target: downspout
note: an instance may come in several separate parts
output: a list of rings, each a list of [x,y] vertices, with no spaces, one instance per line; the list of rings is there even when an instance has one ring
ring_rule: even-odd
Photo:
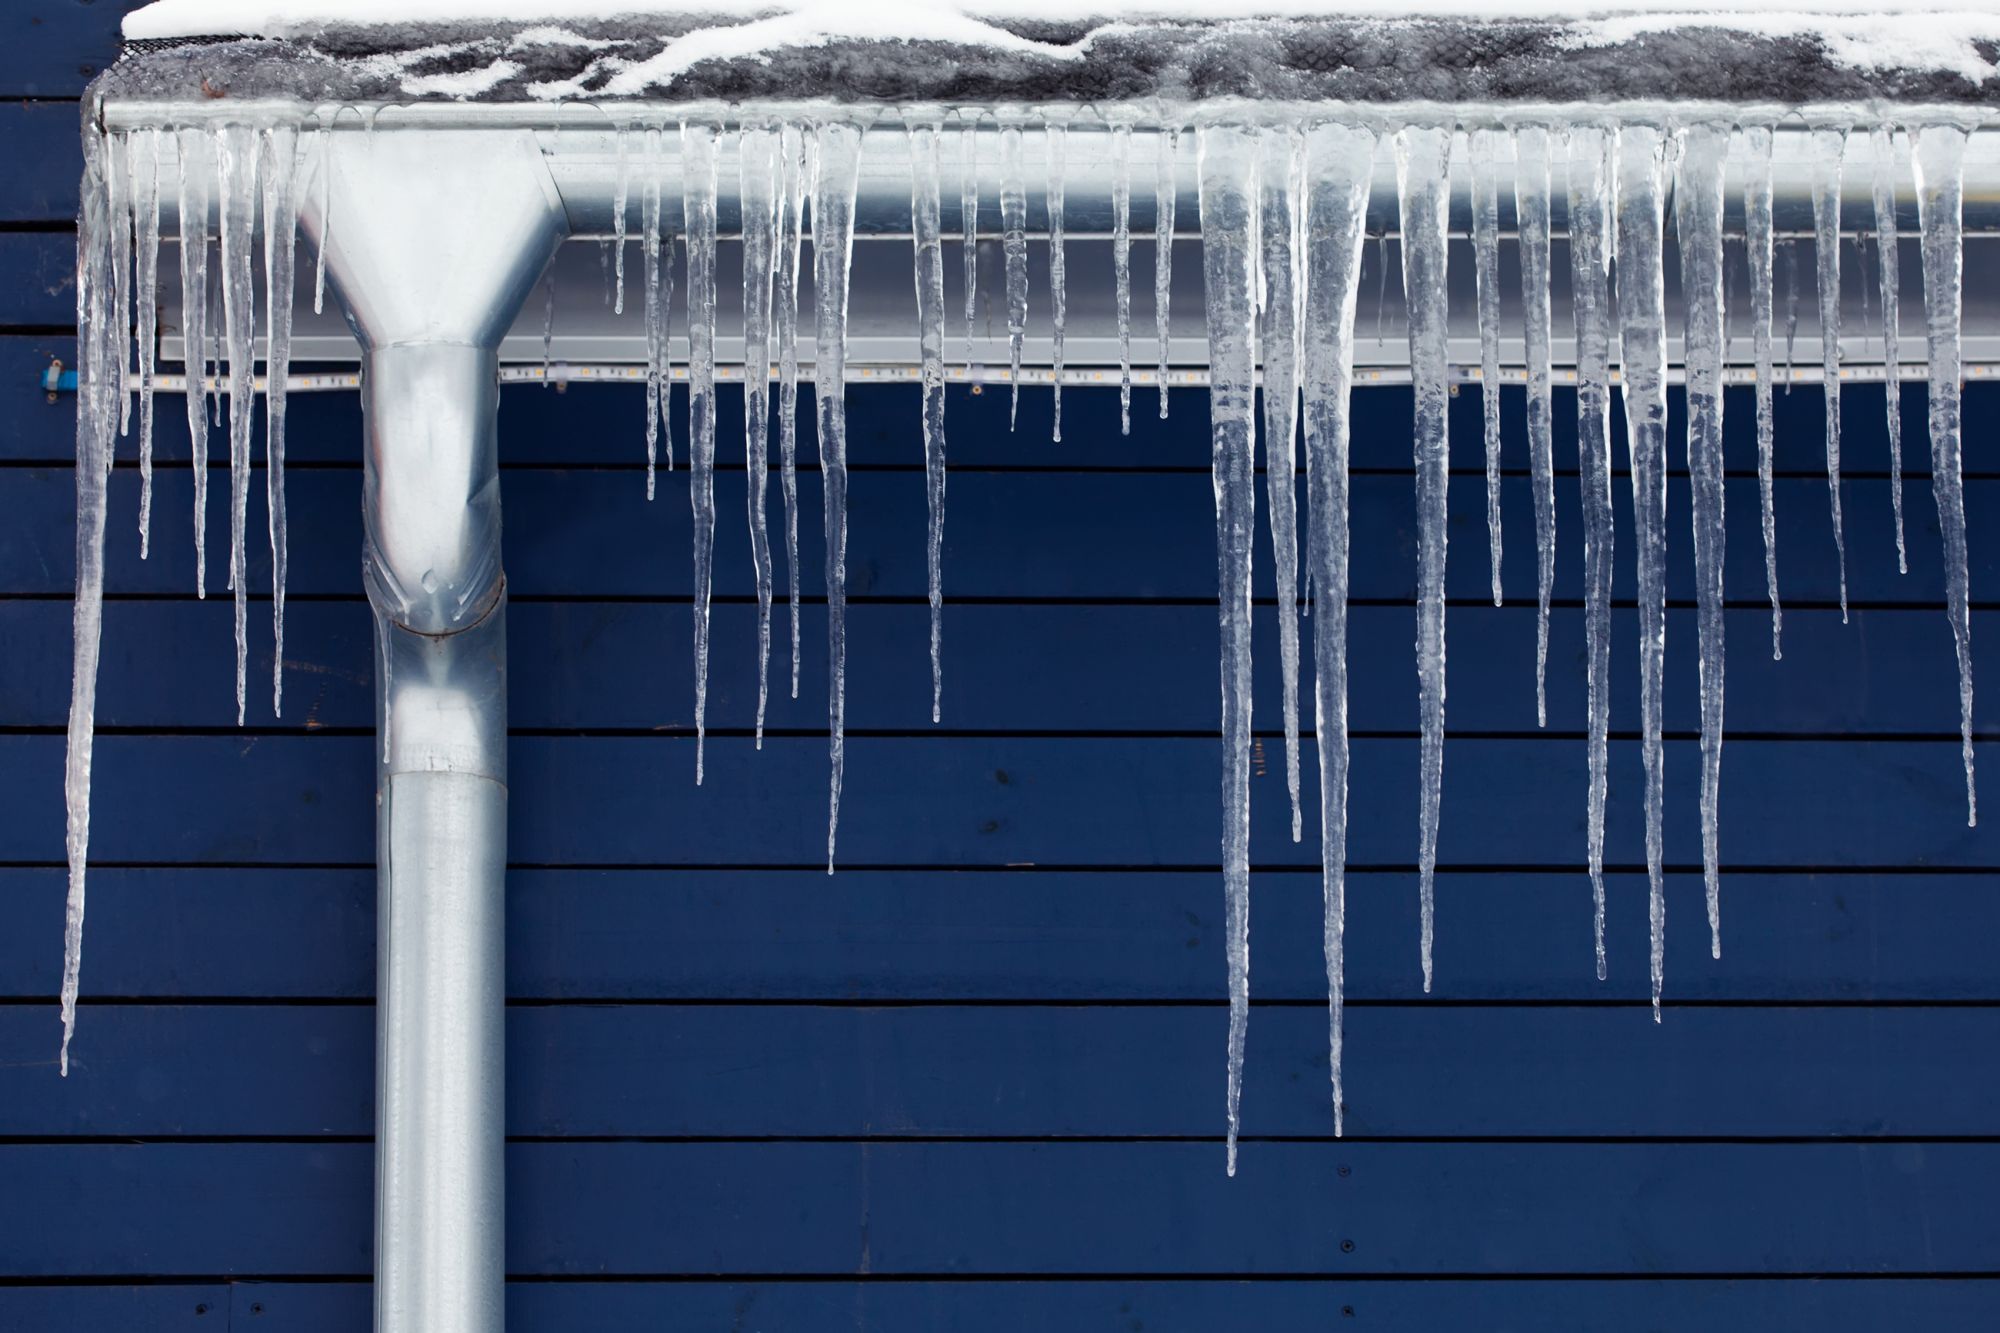
[[[496,1333],[504,1326],[504,906],[507,814],[505,597],[496,432],[499,342],[568,230],[562,203],[531,134],[390,131],[330,135],[332,219],[319,214],[324,191],[308,189],[302,228],[324,255],[329,280],[363,349],[365,580],[376,623],[378,658],[378,943],[375,1313],[377,1333]]]

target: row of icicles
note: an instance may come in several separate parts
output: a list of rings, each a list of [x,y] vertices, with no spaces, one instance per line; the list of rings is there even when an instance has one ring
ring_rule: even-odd
[[[1772,128],[1601,124],[1470,130],[1493,599],[1500,604],[1500,170],[1512,151],[1527,359],[1529,445],[1537,533],[1537,717],[1544,721],[1550,590],[1554,579],[1550,238],[1552,176],[1565,163],[1582,492],[1588,679],[1588,855],[1598,976],[1605,977],[1603,847],[1610,689],[1612,456],[1609,421],[1614,344],[1625,396],[1637,549],[1647,866],[1654,1017],[1659,1018],[1665,920],[1662,882],[1667,330],[1662,245],[1671,200],[1681,272],[1698,601],[1703,859],[1713,955],[1719,957],[1718,818],[1723,694],[1724,164],[1739,141],[1744,162],[1744,236],[1750,267],[1760,494],[1775,657],[1780,651],[1773,508]],[[1347,788],[1346,661],[1349,400],[1354,316],[1377,138],[1375,130],[1321,121],[1286,128],[1205,125],[1198,132],[1214,478],[1217,511],[1224,775],[1223,844],[1230,1017],[1227,1058],[1228,1167],[1233,1174],[1247,1016],[1252,563],[1259,380],[1279,605],[1297,609],[1300,515],[1295,511],[1295,442],[1304,427],[1306,587],[1313,615],[1335,1133],[1342,1131],[1341,1034]],[[775,356],[795,698],[799,671],[796,422],[801,251],[811,215],[817,356],[812,364],[827,536],[830,780],[829,871],[840,807],[844,727],[846,489],[844,360],[849,265],[862,134],[857,124],[769,124],[735,134],[743,217],[745,381],[770,383]],[[74,1023],[84,899],[91,737],[101,609],[105,480],[136,405],[144,556],[149,510],[162,140],[169,130],[87,136],[80,226],[76,685],[67,756],[68,854],[71,869],[62,993],[65,1068]],[[1449,126],[1412,126],[1395,133],[1419,519],[1420,947],[1425,990],[1431,989],[1432,905],[1443,762],[1448,371]],[[190,243],[179,246],[187,346],[234,403],[251,401],[255,309],[253,235],[261,232],[266,293],[292,292],[299,194],[316,153],[293,123],[176,132],[180,214]],[[1959,441],[1961,167],[1966,131],[1950,124],[1914,130],[1908,159],[1915,174],[1929,348],[1932,471],[1960,677],[1968,817],[1973,818],[1968,589]],[[688,123],[679,128],[688,289],[697,736],[705,734],[708,616],[715,522],[716,171],[723,134]],[[911,124],[914,273],[928,498],[933,721],[941,707],[941,541],[945,497],[942,123]],[[621,131],[608,296],[622,314],[630,192],[640,211],[647,366],[647,496],[652,492],[668,383],[671,267],[663,262],[662,183],[670,174],[660,127]],[[1846,130],[1811,135],[1828,460],[1836,542],[1840,537],[1838,373],[1840,192]],[[1873,129],[1874,197],[1899,566],[1901,555],[1896,130]],[[285,577],[283,467],[289,300],[268,300],[267,473],[280,708]],[[1029,305],[1023,128],[1002,126],[1000,207],[1009,340],[1017,380]],[[231,410],[230,586],[235,596],[238,720],[244,718],[247,512],[252,414]],[[1114,266],[1124,429],[1131,425],[1130,125],[1113,126]],[[1057,437],[1064,362],[1064,127],[1045,125]],[[748,519],[759,603],[758,743],[762,744],[774,571],[765,521],[766,461],[749,458]],[[1156,324],[1163,372],[1166,356],[1178,129],[1159,134],[1155,171]],[[1280,616],[1287,782],[1294,840],[1302,838],[1298,735],[1299,616]],[[980,199],[974,129],[960,131],[967,355],[971,359]],[[198,578],[205,507],[208,403],[190,390],[186,410],[193,443]],[[771,429],[769,394],[745,393],[746,437],[763,450]],[[220,329],[211,328],[208,218],[219,216]]]

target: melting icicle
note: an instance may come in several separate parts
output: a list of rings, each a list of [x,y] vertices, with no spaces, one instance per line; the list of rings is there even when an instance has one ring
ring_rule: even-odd
[[[1481,373],[1492,599],[1495,606],[1502,606],[1501,448],[1500,383],[1500,308],[1498,231],[1500,146],[1505,140],[1505,131],[1481,128],[1470,135],[1478,318],[1482,358]]]
[[[1961,449],[1962,175],[1967,133],[1955,125],[1930,125],[1915,135],[1913,158],[1919,214],[1929,360],[1928,420],[1932,457],[1933,486],[1943,541],[1949,612],[1959,672],[1962,754],[1966,777],[1969,827],[1977,825],[1972,739],[1972,668],[1970,645],[1968,560]]]
[[[1291,804],[1293,842],[1302,840],[1298,727],[1299,636],[1297,609],[1298,557],[1295,436],[1297,428],[1304,289],[1302,143],[1290,129],[1269,129],[1262,133],[1259,172],[1263,325],[1259,331],[1264,373],[1265,466],[1270,513],[1280,641],[1287,785]]]
[[[298,210],[296,191],[297,130],[289,125],[274,125],[265,131],[262,171],[267,344],[266,467],[268,529],[272,553],[274,655],[273,714],[281,717],[284,656],[284,620],[288,557],[287,515],[284,474],[287,412],[287,380],[289,369]]]
[[[939,148],[942,126],[922,125],[911,127],[914,274],[923,364],[921,420],[928,506],[928,554],[931,660],[933,671],[933,724],[941,719],[942,542],[946,483],[944,364],[944,297]],[[1052,218],[1060,218],[1060,169],[1052,169]],[[1062,284],[1058,275],[1053,284],[1060,313]]]
[[[1549,629],[1549,608],[1555,572],[1555,522],[1553,470],[1550,261],[1549,134],[1542,127],[1524,127],[1516,132],[1516,208],[1522,269],[1525,355],[1528,381],[1527,416],[1537,541],[1538,589],[1536,692],[1538,726],[1546,726],[1546,681]]]
[[[1113,253],[1116,296],[1116,317],[1119,343],[1121,434],[1130,435],[1131,381],[1130,201],[1130,124],[1113,125],[1111,132],[1111,147],[1113,162],[1112,202],[1113,216]]]
[[[1839,261],[1841,174],[1846,134],[1845,129],[1820,129],[1812,132],[1812,194],[1818,286],[1829,501],[1839,573],[1839,593],[1843,624],[1848,620],[1840,486],[1840,316]]]
[[[1772,165],[1773,131],[1768,127],[1753,127],[1744,131],[1751,161],[1745,188],[1745,235],[1750,277],[1761,520],[1768,594],[1772,610],[1772,659],[1781,660],[1782,615],[1778,588],[1774,498],[1773,317],[1772,262],[1773,258]]]
[[[807,186],[804,157],[805,145],[802,129],[788,124],[781,129],[778,210],[778,257],[776,311],[780,366],[779,427],[782,494],[784,498],[791,651],[790,698],[798,698],[800,667],[800,588],[797,481],[796,476],[799,293],[801,272],[802,216]]]
[[[1065,355],[1066,289],[1066,265],[1064,227],[1064,178],[1066,167],[1066,126],[1052,122],[1045,129],[1048,153],[1046,197],[1052,312],[1053,417],[1052,440],[1059,443],[1062,437],[1062,383]]]
[[[118,352],[116,362],[116,433],[121,436],[130,432],[130,360],[126,342],[132,335],[131,289],[133,226],[131,189],[133,183],[129,169],[129,137],[121,135],[106,145],[104,178],[111,259],[108,316],[114,329]]]
[[[959,134],[960,164],[962,252],[965,328],[965,358],[969,373],[976,360],[974,344],[978,294],[978,222],[979,190],[977,170],[977,151],[978,137],[975,119],[964,124]]]
[[[743,237],[744,381],[747,515],[758,603],[758,697],[754,744],[761,751],[768,693],[773,573],[766,514],[768,472],[771,359],[770,333],[777,238],[778,134],[768,127],[743,131],[740,142],[739,173]]]
[[[642,184],[642,249],[644,260],[644,320],[647,349],[646,411],[646,496],[649,502],[655,497],[657,456],[662,423],[668,418],[669,386],[668,310],[671,300],[671,276],[662,260],[661,221],[662,208],[661,155],[663,132],[652,126],[645,133],[645,172]],[[627,170],[621,131],[620,194],[627,188]],[[624,245],[621,237],[618,246],[621,267],[618,300],[621,311],[623,294],[622,261]],[[668,423],[668,470],[672,465],[671,427]],[[622,227],[623,202],[617,205]]]
[[[681,127],[684,224],[687,243],[687,306],[690,350],[689,377],[690,496],[693,519],[694,629],[697,745],[696,785],[704,780],[705,714],[708,679],[710,608],[715,527],[714,476],[715,446],[715,374],[717,175],[714,128],[685,122]]]
[[[1000,189],[1010,357],[1010,432],[1014,427],[1019,397],[1019,382],[1027,308],[1028,286],[1026,246],[1026,196],[1022,162],[1022,132],[1019,125],[1007,124],[1001,130],[1002,179]]]
[[[1168,418],[1169,404],[1168,372],[1171,346],[1170,306],[1177,181],[1176,165],[1180,131],[1177,127],[1163,127],[1158,137],[1155,195],[1155,306],[1159,356],[1159,418]]]
[[[95,699],[101,641],[107,484],[113,459],[125,354],[123,330],[115,328],[110,314],[112,254],[111,231],[123,222],[109,215],[106,175],[118,169],[93,116],[86,118],[83,139],[84,168],[78,226],[77,313],[79,362],[75,481],[77,505],[76,594],[73,609],[74,661],[64,780],[68,877],[60,1002],[62,1030],[60,1072],[66,1078],[76,1018],[86,894]]]
[[[1724,306],[1723,181],[1731,134],[1726,126],[1698,125],[1683,132],[1683,156],[1674,193],[1685,317],[1685,349],[1689,471],[1692,485],[1694,558],[1697,588],[1702,772],[1700,804],[1706,902],[1713,958],[1720,958],[1719,873],[1719,793],[1723,736],[1725,507],[1723,421]]]
[[[321,193],[320,208],[320,233],[316,253],[316,267],[314,301],[314,314],[323,313],[326,270],[326,253],[331,232],[331,139],[329,130],[323,129],[317,133],[319,172]]]
[[[1348,745],[1346,667],[1349,535],[1348,516],[1349,407],[1355,314],[1365,218],[1372,177],[1374,142],[1368,130],[1336,125],[1316,125],[1307,133],[1304,206],[1305,316],[1302,322],[1305,449],[1309,506],[1307,560],[1318,605],[1313,634],[1316,733],[1320,759],[1325,957],[1329,992],[1329,1052],[1336,1137],[1345,1132],[1342,1075]]]
[[[1222,850],[1225,887],[1230,1020],[1227,1053],[1227,1172],[1234,1176],[1249,995],[1249,786],[1252,744],[1251,572],[1255,531],[1254,450],[1256,393],[1255,277],[1258,263],[1257,146],[1255,130],[1210,126],[1199,131],[1199,180],[1211,389],[1212,470],[1216,511],[1220,606],[1223,777]]]
[[[613,237],[615,290],[613,305],[614,313],[622,316],[624,305],[625,256],[630,177],[628,130],[621,125],[615,135],[617,159],[613,206]],[[657,167],[657,155],[648,150],[649,177]],[[649,138],[657,136],[659,132],[655,129],[649,132]]]
[[[200,379],[207,340],[208,224],[213,156],[205,132],[187,127],[178,132],[180,252],[184,360],[191,380],[184,395],[191,442],[197,596],[206,598],[205,542],[207,498],[207,442],[208,420]]]
[[[814,378],[825,515],[830,685],[829,705],[831,778],[828,834],[828,873],[832,874],[844,765],[846,625],[847,468],[844,390],[849,277],[861,136],[857,126],[836,123],[819,126],[813,198],[816,336]]]
[[[1798,324],[1798,283],[1797,238],[1787,237],[1781,247],[1782,251],[1786,285],[1787,320],[1785,350],[1785,393],[1789,396],[1795,377],[1795,349]]]
[[[133,208],[137,226],[136,306],[140,436],[139,453],[141,484],[139,527],[141,559],[149,556],[152,489],[155,399],[153,384],[157,351],[158,269],[161,225],[159,201],[160,130],[148,129],[133,132],[127,142],[133,186]]]
[[[1608,287],[1612,163],[1617,141],[1615,130],[1579,124],[1568,131],[1568,208],[1573,301],[1577,342],[1577,411],[1584,540],[1589,750],[1587,813],[1587,850],[1594,905],[1593,919],[1597,977],[1607,977],[1603,856],[1608,762],[1610,614],[1614,533],[1609,425],[1609,376],[1611,313]]]
[[[1886,414],[1890,454],[1892,501],[1899,573],[1907,573],[1903,507],[1900,413],[1899,240],[1895,192],[1895,136],[1892,127],[1878,125],[1871,134],[1874,163],[1872,190],[1878,243],[1883,331]]]
[[[1408,331],[1414,398],[1414,428],[1418,531],[1417,655],[1422,727],[1419,854],[1421,921],[1420,953],[1426,994],[1432,989],[1433,889],[1442,782],[1445,705],[1445,578],[1447,551],[1448,419],[1447,225],[1450,193],[1449,168],[1452,132],[1444,128],[1403,129],[1396,142],[1405,291],[1408,296]]]
[[[220,257],[228,360],[230,456],[230,583],[234,604],[237,724],[244,725],[247,675],[247,512],[254,416],[254,345],[255,311],[252,257],[252,241],[259,197],[256,175],[259,136],[253,127],[231,125],[222,129],[218,143],[218,179],[221,198]]]
[[[1624,127],[1619,142],[1616,245],[1623,387],[1632,485],[1640,631],[1638,648],[1645,779],[1645,835],[1648,878],[1653,1012],[1659,1022],[1663,980],[1665,903],[1663,873],[1664,754],[1662,744],[1665,639],[1666,359],[1663,262],[1664,144],[1659,129],[1636,125]]]

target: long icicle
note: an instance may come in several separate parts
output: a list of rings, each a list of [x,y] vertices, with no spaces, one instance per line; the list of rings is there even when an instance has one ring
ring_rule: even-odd
[[[1329,1054],[1336,1137],[1344,1133],[1343,1048],[1345,889],[1348,768],[1346,636],[1349,577],[1348,468],[1354,321],[1367,207],[1373,173],[1374,139],[1368,130],[1338,125],[1316,125],[1306,135],[1305,254],[1305,315],[1303,326],[1304,435],[1309,507],[1307,562],[1314,582],[1316,609],[1313,632],[1316,731],[1320,768],[1325,963],[1329,996]]]
[[[671,279],[662,252],[662,160],[663,132],[658,126],[645,130],[641,188],[641,239],[644,270],[643,314],[647,351],[646,402],[646,498],[650,501],[655,497],[659,438],[669,400],[668,377],[667,312],[671,297]],[[628,188],[629,164],[624,156],[621,131],[620,190]],[[671,442],[669,425],[668,466],[671,470]],[[622,236],[617,245],[621,257],[624,249]],[[618,298],[622,301],[622,268]],[[623,206],[617,208],[622,219]]]
[[[264,131],[262,174],[267,346],[266,367],[266,477],[268,532],[272,554],[274,659],[273,664],[273,715],[282,717],[285,605],[288,564],[287,512],[284,474],[287,418],[287,387],[292,329],[298,210],[296,187],[298,132],[293,125],[273,125]]]
[[[178,132],[179,199],[183,353],[189,379],[185,399],[191,446],[197,597],[206,598],[206,540],[208,419],[201,380],[208,337],[208,222],[214,157],[206,131],[185,127]]]
[[[613,202],[613,258],[615,279],[614,314],[622,315],[624,308],[626,243],[630,180],[630,130],[622,124],[615,133],[616,155],[616,172]],[[649,151],[647,169],[650,176],[657,163],[657,155]],[[658,135],[657,128],[649,134]]]
[[[1168,418],[1169,404],[1168,375],[1171,345],[1171,299],[1173,244],[1177,195],[1177,162],[1180,131],[1179,126],[1162,126],[1158,135],[1155,194],[1155,310],[1159,357],[1159,418]]]
[[[233,125],[221,129],[218,144],[221,276],[228,369],[230,465],[230,583],[234,606],[237,725],[244,725],[247,678],[247,514],[254,418],[254,347],[255,313],[252,242],[260,196],[257,183],[258,133],[254,127]]]
[[[1552,373],[1550,286],[1550,132],[1539,126],[1523,126],[1515,132],[1515,197],[1522,271],[1524,337],[1527,377],[1527,413],[1531,476],[1537,539],[1537,581],[1538,589],[1536,693],[1538,727],[1547,726],[1546,682],[1549,635],[1549,611],[1555,573],[1556,526],[1554,496]]]
[[[1973,676],[1970,645],[1969,578],[1961,446],[1962,198],[1966,130],[1952,124],[1924,126],[1915,137],[1913,157],[1920,226],[1929,363],[1928,421],[1932,456],[1933,492],[1939,514],[1949,613],[1959,672],[1962,756],[1966,776],[1968,826],[1977,826],[1972,737]]]
[[[1477,291],[1477,308],[1481,350],[1481,375],[1491,590],[1494,606],[1502,606],[1501,423],[1500,389],[1499,188],[1499,156],[1507,132],[1495,129],[1477,129],[1470,136],[1472,179],[1472,213]]]
[[[814,378],[825,515],[830,687],[829,703],[831,776],[828,833],[828,873],[832,874],[844,767],[844,719],[845,715],[847,490],[845,391],[846,331],[854,215],[862,134],[856,125],[833,123],[818,127],[813,203],[816,332]]]
[[[1597,977],[1607,976],[1603,858],[1608,765],[1610,618],[1614,536],[1609,418],[1609,367],[1612,312],[1609,295],[1611,176],[1617,141],[1616,130],[1579,124],[1568,129],[1568,209],[1573,302],[1576,330],[1578,439],[1584,542],[1588,709],[1587,858],[1593,893],[1593,922]]]
[[[790,625],[790,698],[797,699],[799,690],[801,596],[796,465],[797,445],[797,404],[799,380],[798,338],[803,208],[806,195],[805,142],[801,127],[789,124],[781,126],[778,208],[778,261],[775,309],[779,350],[780,374],[778,416],[782,496],[785,508],[785,543]]]
[[[1872,190],[1878,244],[1880,292],[1883,321],[1883,355],[1886,416],[1890,455],[1892,503],[1899,573],[1907,573],[1903,504],[1900,401],[1900,295],[1899,232],[1896,210],[1895,159],[1895,131],[1884,124],[1870,132],[1874,164]]]
[[[1227,1053],[1227,1173],[1234,1176],[1249,996],[1249,786],[1252,744],[1251,574],[1255,533],[1254,451],[1256,398],[1255,278],[1258,260],[1258,159],[1256,130],[1207,125],[1198,132],[1198,157],[1210,374],[1212,469],[1217,524],[1223,756],[1222,833],[1230,1014]]]
[[[1264,373],[1264,444],[1280,643],[1287,787],[1291,806],[1291,833],[1294,843],[1302,839],[1298,710],[1299,638],[1295,436],[1297,432],[1304,287],[1302,142],[1290,128],[1272,128],[1261,133],[1259,175],[1263,323],[1258,333]]]
[[[1773,323],[1774,319],[1772,162],[1773,130],[1759,125],[1744,130],[1750,161],[1744,196],[1746,247],[1750,272],[1758,465],[1762,531],[1767,589],[1772,611],[1772,660],[1782,660],[1782,614],[1777,575],[1777,548],[1774,503]]]
[[[1048,157],[1046,190],[1052,319],[1053,415],[1052,440],[1059,443],[1062,438],[1062,398],[1065,357],[1066,291],[1066,268],[1064,210],[1064,179],[1066,171],[1067,128],[1052,119],[1045,128]]]
[[[1408,295],[1408,336],[1414,396],[1414,437],[1418,530],[1417,660],[1421,716],[1419,865],[1421,922],[1420,951],[1425,993],[1431,991],[1433,976],[1434,880],[1442,785],[1446,686],[1445,667],[1445,578],[1447,551],[1448,417],[1447,229],[1450,193],[1449,172],[1452,130],[1440,128],[1407,128],[1397,136],[1396,151],[1405,291]]]
[[[1665,561],[1667,370],[1663,261],[1664,141],[1658,128],[1629,124],[1620,134],[1616,217],[1617,289],[1625,414],[1630,460],[1638,598],[1640,690],[1645,782],[1645,839],[1648,880],[1652,998],[1655,1021],[1660,1021],[1664,958],[1664,755],[1663,744],[1666,572]]]
[[[946,486],[944,350],[944,304],[940,166],[941,124],[916,124],[909,128],[912,166],[913,268],[923,366],[921,417],[928,513],[928,588],[933,695],[932,720],[935,725],[941,718],[942,543]],[[1060,310],[1061,281],[1054,283]],[[1052,216],[1059,216],[1060,204],[1052,204]],[[1052,189],[1060,189],[1052,177]]]
[[[773,571],[766,512],[768,474],[771,359],[771,323],[776,250],[779,134],[768,126],[745,130],[740,139],[739,176],[743,236],[744,372],[745,441],[747,516],[758,599],[758,700],[755,725],[755,746],[761,751],[767,703],[773,593]]]
[[[157,354],[158,271],[161,225],[159,188],[161,131],[154,129],[133,131],[126,141],[133,184],[133,210],[136,223],[136,287],[138,410],[140,427],[139,460],[141,483],[139,527],[141,559],[149,557],[153,475],[153,453],[156,402],[153,385]]]
[[[1111,148],[1113,163],[1112,199],[1113,221],[1113,254],[1117,329],[1119,342],[1121,435],[1129,435],[1131,411],[1131,310],[1130,155],[1131,125],[1119,122],[1111,128]]]
[[[1705,893],[1713,959],[1721,957],[1719,879],[1719,802],[1724,710],[1725,627],[1724,620],[1725,494],[1723,367],[1727,352],[1724,327],[1724,173],[1731,137],[1728,125],[1696,125],[1682,132],[1682,156],[1674,194],[1685,319],[1684,334],[1689,467],[1693,502],[1693,542],[1697,592],[1702,774],[1700,798]]]
[[[320,233],[316,251],[316,265],[313,309],[315,314],[323,313],[326,272],[326,255],[332,226],[331,151],[331,129],[322,128],[315,136],[321,196],[320,207]]]
[[[1811,184],[1822,353],[1823,391],[1826,416],[1825,431],[1829,501],[1839,575],[1839,595],[1843,624],[1848,618],[1840,480],[1840,282],[1841,176],[1846,130],[1828,128],[1813,131]]]
[[[61,1026],[60,1073],[66,1078],[76,1018],[86,897],[95,701],[101,643],[107,484],[113,460],[125,352],[124,337],[110,315],[112,253],[111,230],[120,223],[109,216],[107,172],[118,169],[97,122],[97,106],[87,102],[82,138],[84,169],[81,183],[76,281],[79,360],[76,441],[76,593],[73,608],[74,660],[64,779],[68,879],[64,928],[64,957],[60,998]],[[190,402],[199,402],[199,393],[190,391]]]
[[[683,213],[688,263],[686,293],[690,352],[689,369],[690,498],[693,522],[694,630],[697,747],[695,781],[699,786],[704,778],[706,700],[708,687],[710,615],[715,530],[714,469],[716,444],[715,377],[717,182],[715,128],[697,123],[683,123],[681,130]]]
[[[1011,123],[1002,126],[1000,138],[1002,169],[1000,189],[1010,362],[1010,432],[1014,427],[1018,408],[1021,366],[1028,301],[1026,226],[1026,194],[1023,164],[1023,135],[1020,125]]]

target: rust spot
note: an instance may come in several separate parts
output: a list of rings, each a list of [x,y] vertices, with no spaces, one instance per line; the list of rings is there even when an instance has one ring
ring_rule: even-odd
[[[200,90],[203,97],[212,100],[225,98],[229,95],[227,90],[212,83],[208,77],[204,76],[200,84]]]

